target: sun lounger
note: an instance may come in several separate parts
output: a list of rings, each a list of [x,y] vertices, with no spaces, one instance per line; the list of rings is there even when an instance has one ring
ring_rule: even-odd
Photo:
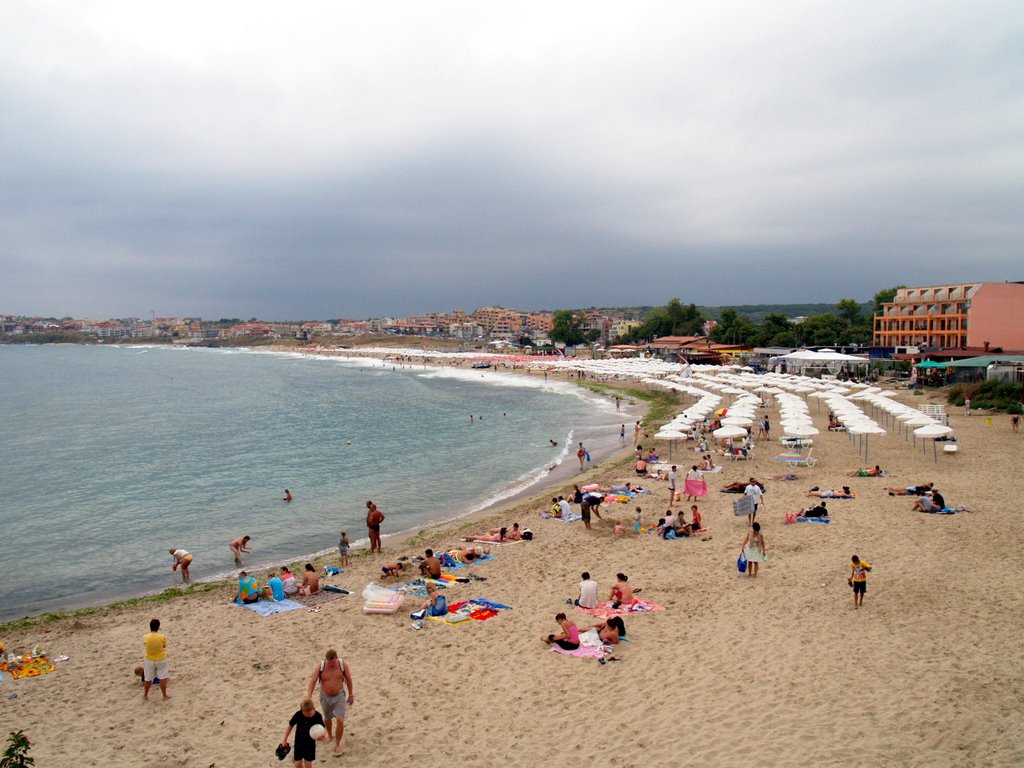
[[[814,467],[818,461],[813,455],[813,448],[811,448],[806,455],[798,454],[782,454],[775,457],[775,459],[794,466]]]

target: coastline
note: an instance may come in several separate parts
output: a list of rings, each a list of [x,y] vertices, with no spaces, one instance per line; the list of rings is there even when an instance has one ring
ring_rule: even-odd
[[[458,509],[439,519],[422,521],[383,535],[384,542],[395,542],[420,535],[423,531],[465,526],[466,522],[490,517],[525,502],[548,506],[546,499],[548,493],[564,493],[577,475],[575,455],[566,447],[567,455],[533,480],[521,482],[514,479],[478,498],[468,500]],[[0,621],[0,634],[12,628],[28,627],[135,605],[158,602],[207,591],[233,583],[238,567],[226,565],[214,573],[195,579],[193,589],[182,589],[181,585],[123,589],[94,600],[54,598],[52,607],[43,608],[19,617],[13,616]],[[385,367],[391,360],[376,354],[349,356],[350,350],[317,349],[280,346],[275,348],[241,347],[235,348],[246,353],[310,357],[342,358],[358,363],[373,361]],[[295,555],[260,559],[259,552],[247,559],[246,567],[253,572],[264,572],[283,563],[300,570],[304,562],[322,563],[337,549],[333,544],[327,547]],[[615,458],[620,449],[616,427],[614,436],[592,429],[576,436],[584,440],[593,458],[594,467]],[[405,367],[443,370],[447,368],[464,369],[462,365],[447,365],[441,358],[414,364],[406,362]],[[643,403],[631,406],[625,403],[620,414],[628,425],[632,419],[642,418]],[[540,376],[539,371],[510,367],[506,369],[490,371],[488,375]],[[358,551],[368,548],[368,539],[364,536],[353,539],[353,550]],[[133,344],[131,348],[144,348],[151,345]],[[571,379],[561,383],[572,384]]]

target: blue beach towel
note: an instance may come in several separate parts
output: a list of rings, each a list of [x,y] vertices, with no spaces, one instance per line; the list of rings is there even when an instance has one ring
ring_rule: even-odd
[[[280,601],[267,601],[261,600],[254,603],[243,604],[244,607],[255,612],[264,617],[294,610],[301,610],[304,606],[289,599]],[[238,605],[238,603],[232,603],[232,605]]]

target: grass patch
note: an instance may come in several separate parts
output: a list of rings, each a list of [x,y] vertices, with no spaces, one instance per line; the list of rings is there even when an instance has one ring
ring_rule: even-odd
[[[37,616],[27,617],[0,624],[0,634],[71,619],[78,619],[119,609],[161,603],[180,597],[205,593],[218,589],[223,589],[228,582],[202,582],[186,588],[178,587],[169,588],[158,593],[132,598],[107,605],[90,607],[67,611],[47,612]]]
[[[631,400],[645,402],[649,408],[642,420],[642,425],[646,427],[662,424],[672,418],[681,401],[678,393],[672,391],[656,389],[652,390],[644,390],[604,383],[585,381],[577,381],[578,386],[600,395],[613,399],[617,397],[625,397]]]

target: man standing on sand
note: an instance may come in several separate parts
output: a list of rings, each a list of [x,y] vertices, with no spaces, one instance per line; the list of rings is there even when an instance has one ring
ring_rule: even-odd
[[[163,699],[167,700],[171,697],[167,692],[167,678],[169,670],[166,651],[167,643],[166,637],[160,631],[160,621],[153,618],[150,622],[150,632],[144,636],[143,641],[145,652],[143,668],[144,690],[143,697],[146,701],[154,679],[158,680]]]
[[[856,609],[862,606],[864,595],[866,591],[867,572],[871,571],[872,567],[868,562],[860,560],[856,554],[851,557],[851,573],[848,582],[853,589],[854,607]]]
[[[353,684],[348,663],[338,657],[335,649],[328,649],[325,655],[325,659],[318,664],[309,682],[307,696],[311,698],[318,682],[320,686],[320,702],[328,740],[332,738],[332,726],[334,726],[333,737],[335,742],[334,753],[341,754],[341,743],[344,731],[344,719],[347,705],[353,704],[354,700]],[[348,691],[347,698],[345,694],[346,686]]]
[[[382,551],[382,547],[380,530],[380,526],[385,517],[373,502],[368,500],[366,503],[367,511],[366,522],[368,529],[370,544],[370,553],[378,552]]]
[[[641,421],[637,420],[634,427],[634,439],[633,443],[635,449],[639,441],[641,430]]]
[[[676,491],[677,465],[672,465],[668,475],[668,479],[669,501],[668,506],[671,507],[674,500],[675,500]]]

